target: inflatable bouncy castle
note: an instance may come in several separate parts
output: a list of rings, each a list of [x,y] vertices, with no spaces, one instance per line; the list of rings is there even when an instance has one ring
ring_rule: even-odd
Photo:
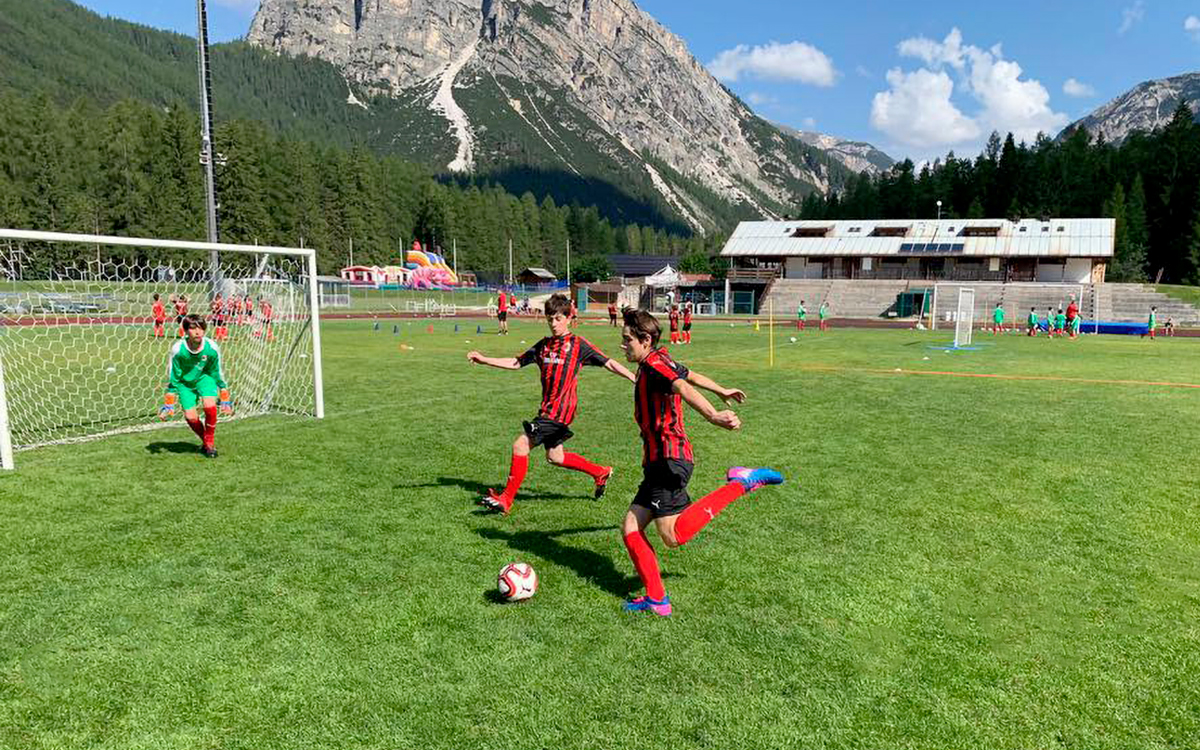
[[[441,289],[458,285],[458,279],[443,257],[431,251],[424,251],[419,241],[414,241],[412,248],[406,255],[405,268],[412,272],[409,278],[409,286],[415,289]]]

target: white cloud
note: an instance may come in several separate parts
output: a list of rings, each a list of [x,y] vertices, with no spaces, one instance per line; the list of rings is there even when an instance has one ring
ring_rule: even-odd
[[[1118,29],[1118,34],[1124,34],[1129,31],[1132,27],[1143,20],[1145,13],[1145,0],[1137,0],[1132,5],[1127,7],[1122,10],[1122,21]]]
[[[905,145],[927,148],[965,142],[980,137],[979,127],[972,119],[964,115],[950,100],[955,85],[946,72],[921,69],[911,73],[905,73],[899,69],[892,69],[886,75],[891,90],[876,94],[872,102],[871,125]]]
[[[753,106],[758,107],[769,105],[773,105],[778,103],[778,99],[774,96],[757,92],[750,92],[746,97],[746,101]]]
[[[1093,97],[1096,93],[1094,87],[1085,83],[1081,82],[1074,78],[1068,78],[1063,85],[1063,91],[1066,95],[1074,97]]]
[[[1194,15],[1189,15],[1184,21],[1184,30],[1196,41],[1200,41],[1200,18]]]
[[[963,69],[965,65],[965,59],[961,33],[957,28],[953,28],[944,40],[940,42],[923,37],[912,38],[901,41],[897,48],[900,55],[906,57],[913,57],[923,60],[927,65],[936,68],[948,65],[959,70]]]
[[[818,49],[804,42],[793,42],[785,44],[771,42],[765,45],[750,47],[744,44],[720,53],[707,65],[710,71],[718,80],[734,82],[743,74],[764,79],[795,81],[821,86],[832,86],[836,81],[837,73],[830,58]]]
[[[1019,140],[1032,141],[1039,132],[1054,133],[1068,122],[1067,116],[1050,109],[1048,91],[1036,80],[1022,78],[1023,71],[1017,62],[1005,59],[999,44],[986,50],[964,43],[959,29],[954,29],[940,42],[921,37],[903,40],[897,47],[899,55],[921,59],[927,66],[908,74],[896,68],[887,74],[889,91],[877,93],[873,102],[871,118],[872,125],[901,144],[925,148],[947,146],[970,141],[989,131],[1010,132]],[[962,92],[974,99],[980,108],[973,117],[964,114],[952,100],[956,84],[946,69],[956,74]]]

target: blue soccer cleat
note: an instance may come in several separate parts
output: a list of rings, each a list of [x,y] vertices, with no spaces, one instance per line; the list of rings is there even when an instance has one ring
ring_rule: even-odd
[[[747,493],[766,485],[777,485],[784,483],[784,477],[779,471],[766,467],[762,467],[753,469],[745,467],[731,467],[727,473],[727,482],[739,482]]]
[[[672,607],[668,596],[664,595],[663,599],[659,601],[654,600],[646,596],[640,596],[632,599],[625,602],[623,606],[624,611],[629,612],[634,612],[649,611],[660,616],[670,616],[672,613]]]

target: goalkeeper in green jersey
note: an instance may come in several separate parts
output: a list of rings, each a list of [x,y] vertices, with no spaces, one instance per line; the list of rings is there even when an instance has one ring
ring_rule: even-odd
[[[206,457],[215,458],[217,454],[214,445],[218,411],[227,415],[232,414],[232,404],[227,384],[223,376],[218,345],[206,336],[207,324],[200,315],[186,315],[182,322],[184,337],[175,342],[171,349],[168,364],[168,383],[164,404],[160,409],[159,418],[165,420],[174,417],[177,405],[181,407],[188,424],[202,441],[202,452]],[[203,423],[199,419],[198,406],[203,408],[205,419]]]

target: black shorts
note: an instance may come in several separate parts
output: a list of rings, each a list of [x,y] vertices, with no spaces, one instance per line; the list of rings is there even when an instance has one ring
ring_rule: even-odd
[[[542,417],[538,417],[533,420],[523,422],[524,431],[533,448],[543,444],[547,450],[557,447],[573,437],[573,432],[564,424]]]
[[[693,325],[689,322],[683,324],[683,330],[686,331],[690,331],[692,326]]]
[[[498,311],[498,322],[504,322],[507,320],[508,314],[506,310],[504,311]]]
[[[632,503],[649,509],[655,518],[679,514],[692,503],[686,488],[693,470],[693,463],[669,458],[654,462],[643,467],[643,480]]]

